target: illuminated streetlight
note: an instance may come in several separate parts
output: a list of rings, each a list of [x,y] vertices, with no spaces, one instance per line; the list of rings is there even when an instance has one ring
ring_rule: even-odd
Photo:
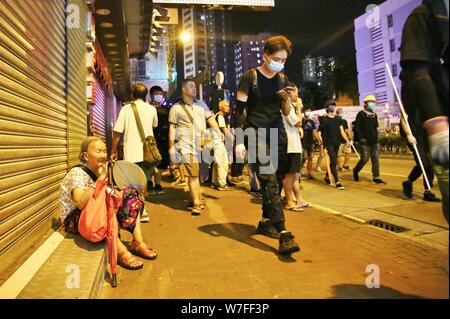
[[[183,43],[185,43],[189,42],[192,38],[192,36],[190,32],[185,31],[181,33],[180,38]]]

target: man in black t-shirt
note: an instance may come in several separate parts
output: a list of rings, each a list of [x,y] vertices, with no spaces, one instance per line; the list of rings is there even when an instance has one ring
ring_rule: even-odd
[[[150,103],[156,108],[158,119],[158,127],[154,129],[154,133],[158,149],[161,153],[162,159],[161,163],[156,167],[154,176],[155,182],[155,186],[154,188],[149,185],[149,194],[153,195],[156,194],[164,194],[164,191],[161,185],[162,175],[162,171],[167,169],[170,163],[170,157],[168,151],[169,120],[168,119],[170,108],[169,102],[165,98],[163,89],[159,86],[154,86],[150,88],[149,94],[151,99]]]
[[[357,183],[359,180],[359,173],[370,159],[372,164],[373,184],[384,185],[387,183],[380,178],[380,167],[379,163],[380,153],[380,147],[378,139],[378,118],[375,112],[376,104],[376,99],[374,95],[369,95],[364,100],[364,109],[358,113],[354,125],[354,129],[357,133],[361,158],[353,170],[353,178]]]
[[[349,163],[350,159],[350,155],[352,151],[351,149],[351,145],[346,143],[346,140],[342,138],[338,153],[338,170],[341,171],[350,171]],[[336,113],[337,117],[341,119],[342,126],[344,130],[345,133],[350,141],[352,140],[351,134],[349,128],[347,120],[344,117],[344,112],[343,108],[337,108]]]
[[[402,71],[400,77],[402,81],[402,99],[410,122],[417,123],[417,128],[423,128],[416,133],[418,142],[423,142],[426,153],[431,157],[437,175],[442,196],[444,215],[448,222],[449,202],[449,129],[448,116],[449,94],[449,70],[448,66],[449,58],[448,44],[449,40],[449,0],[426,0],[410,14],[405,24],[402,35],[401,54],[401,61]]]
[[[329,167],[334,179],[336,188],[339,190],[344,190],[344,186],[342,184],[339,180],[337,169],[337,163],[338,151],[341,143],[341,139],[345,140],[348,145],[349,141],[344,131],[342,124],[341,118],[336,116],[336,105],[334,102],[327,105],[327,116],[322,119],[320,124],[319,131],[319,138],[324,147],[327,153],[324,155],[329,157]],[[325,181],[329,185],[331,185],[330,177],[327,171]]]
[[[292,91],[287,85],[288,81],[285,75],[281,72],[287,59],[291,52],[291,42],[283,36],[271,37],[265,41],[264,56],[263,55],[264,64],[257,68],[250,70],[244,74],[240,81],[237,92],[237,104],[235,116],[236,127],[247,129],[256,135],[256,140],[249,138],[247,145],[249,162],[256,173],[261,186],[261,191],[263,195],[262,218],[258,225],[257,232],[273,238],[279,238],[279,254],[290,254],[300,250],[291,233],[287,231],[285,226],[284,207],[280,197],[280,190],[279,186],[284,178],[287,159],[287,138],[282,116],[290,116]],[[245,158],[246,148],[240,135],[236,133],[236,156],[241,159]],[[261,153],[268,154],[272,142],[278,145],[278,154],[271,154],[269,164]],[[271,135],[270,129],[276,129],[276,134]],[[256,159],[256,164],[251,162]]]
[[[313,167],[313,163],[314,145],[315,140],[318,140],[316,126],[314,122],[311,118],[310,110],[307,110],[304,114],[304,119],[302,125],[303,130],[304,134],[302,141],[302,146],[304,150],[304,163],[306,162],[307,169],[308,173],[307,177],[310,179],[314,178],[312,174]]]

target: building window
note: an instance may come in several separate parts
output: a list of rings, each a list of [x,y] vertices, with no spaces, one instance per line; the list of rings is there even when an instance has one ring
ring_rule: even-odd
[[[395,43],[395,39],[391,39],[390,42],[390,51],[393,52],[396,50]]]
[[[398,71],[397,64],[392,64],[392,73],[395,78],[398,74]]]
[[[393,15],[391,14],[387,16],[388,21],[388,25],[389,29],[391,26],[392,28],[394,23],[393,19]]]

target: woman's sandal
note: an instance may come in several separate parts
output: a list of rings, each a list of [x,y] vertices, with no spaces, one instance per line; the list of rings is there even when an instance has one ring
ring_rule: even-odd
[[[146,243],[133,241],[131,244],[130,252],[135,255],[148,260],[152,260],[156,259],[158,255],[157,251],[147,247]]]
[[[130,251],[125,251],[118,254],[118,264],[124,268],[130,270],[137,270],[142,269],[144,264],[140,261],[133,257]]]

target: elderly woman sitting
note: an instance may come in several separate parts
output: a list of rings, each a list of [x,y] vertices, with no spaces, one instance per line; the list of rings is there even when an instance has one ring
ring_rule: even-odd
[[[64,226],[66,232],[71,233],[78,234],[78,222],[82,210],[88,202],[96,187],[96,180],[105,180],[107,176],[107,149],[105,144],[100,138],[94,137],[88,137],[82,142],[80,155],[81,165],[78,165],[71,169],[63,179],[60,190],[60,195],[61,213],[60,218]],[[118,264],[127,269],[135,270],[143,268],[143,263],[131,254],[150,260],[157,258],[157,252],[147,247],[143,240],[140,224],[140,216],[144,208],[144,202],[140,200],[138,191],[132,188],[126,188],[124,192],[123,202],[117,213],[117,218],[119,227],[130,232],[133,236],[130,252],[120,240],[118,240]]]

